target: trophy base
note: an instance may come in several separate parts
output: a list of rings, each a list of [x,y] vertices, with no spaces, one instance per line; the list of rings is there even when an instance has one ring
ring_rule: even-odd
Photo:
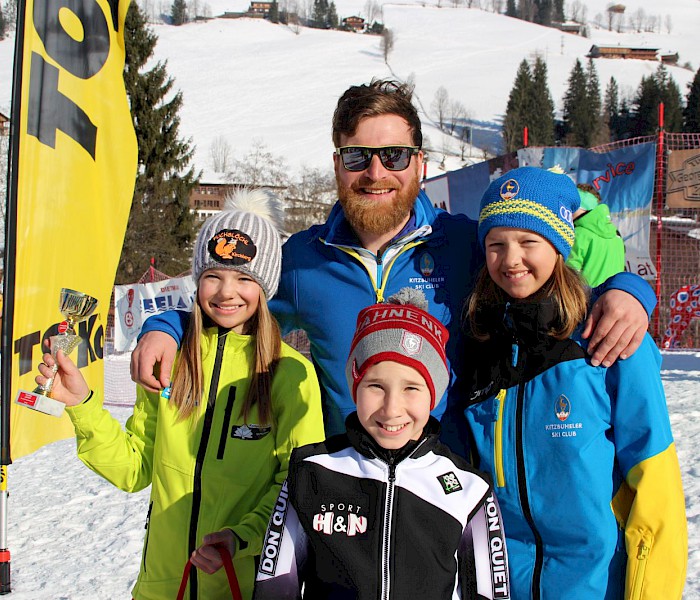
[[[15,399],[15,403],[49,415],[58,417],[62,416],[65,408],[65,404],[53,399],[39,393],[20,390]]]

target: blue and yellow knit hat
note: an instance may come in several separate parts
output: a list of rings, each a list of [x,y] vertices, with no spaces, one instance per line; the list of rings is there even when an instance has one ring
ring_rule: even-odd
[[[546,238],[566,260],[574,243],[573,213],[579,208],[580,200],[576,185],[567,175],[556,173],[538,167],[521,167],[508,172],[491,183],[481,199],[478,232],[479,243],[484,250],[487,232],[494,227],[510,227],[530,230]]]

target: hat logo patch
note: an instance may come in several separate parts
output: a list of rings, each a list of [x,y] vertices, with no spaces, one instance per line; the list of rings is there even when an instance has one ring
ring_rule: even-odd
[[[408,331],[403,331],[401,346],[410,357],[419,353],[422,347],[423,340],[420,336]]]
[[[246,234],[238,230],[230,230],[226,229],[218,232],[209,240],[207,248],[210,255],[215,261],[226,266],[235,266],[247,264],[251,262],[257,253],[257,249],[250,237]]]
[[[509,200],[517,196],[519,192],[519,183],[514,179],[509,179],[502,184],[499,192],[500,196],[503,200]]]

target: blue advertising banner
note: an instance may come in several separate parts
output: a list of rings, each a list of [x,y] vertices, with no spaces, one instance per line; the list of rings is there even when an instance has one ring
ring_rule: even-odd
[[[462,213],[474,220],[478,220],[478,209],[481,196],[491,181],[506,172],[519,166],[559,167],[577,183],[587,183],[593,185],[599,193],[603,202],[610,207],[611,217],[625,241],[627,270],[635,273],[646,279],[654,279],[656,274],[653,262],[649,255],[649,220],[654,187],[656,148],[655,143],[643,143],[604,153],[595,152],[580,148],[560,147],[540,147],[528,148],[436,177],[425,182],[426,193],[436,204],[454,213]]]

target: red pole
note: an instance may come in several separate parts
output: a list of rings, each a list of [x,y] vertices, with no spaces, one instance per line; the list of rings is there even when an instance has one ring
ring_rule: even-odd
[[[425,181],[427,178],[427,162],[423,161],[423,175],[421,185],[421,189],[425,189]]]
[[[523,146],[526,147],[528,146],[528,128],[526,125],[523,130]]]
[[[664,102],[659,103],[658,118],[659,124],[656,163],[656,189],[657,199],[656,211],[657,215],[656,238],[656,282],[655,291],[657,300],[657,304],[654,316],[654,336],[658,344],[661,297],[662,245],[662,216],[664,204],[665,174],[665,165],[664,158],[665,154],[664,141]]]
[[[155,267],[154,269],[155,258],[153,257],[152,256],[150,262],[151,264],[149,268],[151,282],[152,284],[155,280]]]

